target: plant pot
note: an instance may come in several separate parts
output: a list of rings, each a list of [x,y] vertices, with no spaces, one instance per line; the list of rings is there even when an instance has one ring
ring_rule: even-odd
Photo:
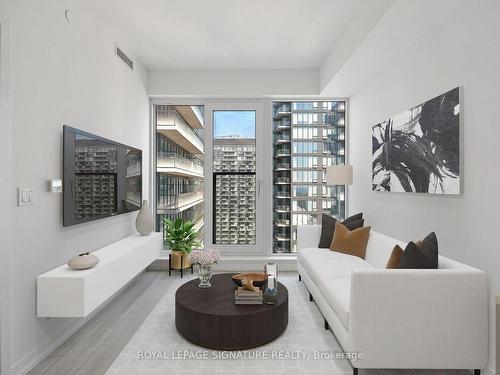
[[[189,255],[180,251],[171,251],[171,255],[170,259],[171,263],[171,269],[177,269],[177,270],[190,268],[191,264],[189,260]],[[182,260],[182,266],[181,263],[181,258]]]

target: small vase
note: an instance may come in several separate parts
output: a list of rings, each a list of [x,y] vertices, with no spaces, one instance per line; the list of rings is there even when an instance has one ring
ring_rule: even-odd
[[[143,200],[142,206],[136,219],[136,228],[139,233],[143,236],[148,236],[152,232],[153,228],[153,219],[151,211],[148,204],[148,200]]]
[[[213,265],[211,264],[207,264],[209,265],[199,265],[198,270],[198,275],[200,282],[198,286],[201,288],[207,288],[211,287],[210,280],[212,276],[212,271]]]

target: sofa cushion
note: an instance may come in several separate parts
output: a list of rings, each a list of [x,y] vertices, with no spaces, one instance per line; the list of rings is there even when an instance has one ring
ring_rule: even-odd
[[[420,250],[423,252],[430,261],[430,264],[433,269],[438,269],[438,244],[437,237],[434,231],[429,234],[422,241],[421,245],[419,245]]]
[[[330,251],[329,249],[311,248],[305,248],[298,251],[298,261],[306,271],[314,283],[319,287],[321,286],[324,280],[336,278],[350,278],[352,270],[367,269],[371,269],[375,268],[362,259],[358,257],[346,254]]]
[[[322,218],[321,231],[320,239],[318,247],[321,248],[329,248],[334,234],[335,224],[338,220],[331,216],[326,214],[322,214]],[[363,216],[362,212],[349,217],[341,222],[350,230],[352,230],[363,227],[364,223]]]
[[[394,269],[398,268],[399,265],[403,254],[403,250],[399,245],[395,245],[393,249],[389,259],[386,266],[386,269]]]
[[[438,248],[436,235],[432,231],[423,241],[419,241],[418,245],[412,242],[409,243],[404,251],[398,268],[409,269],[407,268],[426,269],[438,269]]]
[[[350,278],[335,278],[333,279],[323,280],[322,285],[319,286],[323,296],[334,311],[344,326],[347,331],[348,329],[350,301]]]
[[[365,258],[366,247],[370,234],[371,227],[358,228],[351,231],[345,226],[338,221],[335,225],[335,230],[330,249],[334,251],[357,256],[363,259]]]
[[[393,249],[395,245],[399,245],[403,249],[408,245],[404,242],[396,239],[374,231],[371,231],[366,250],[365,259],[369,263],[376,268],[381,269],[385,269],[390,256]]]

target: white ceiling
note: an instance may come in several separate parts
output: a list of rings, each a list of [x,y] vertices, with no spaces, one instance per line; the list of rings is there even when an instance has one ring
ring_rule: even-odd
[[[140,0],[93,0],[102,13],[122,32],[126,46],[148,69],[296,69],[319,68],[360,7],[362,0]]]

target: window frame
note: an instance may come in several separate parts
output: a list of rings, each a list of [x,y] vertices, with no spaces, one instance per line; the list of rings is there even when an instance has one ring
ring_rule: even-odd
[[[205,137],[210,138],[205,140],[205,215],[205,246],[216,249],[223,255],[232,256],[259,255],[263,256],[267,254],[265,243],[265,227],[263,218],[264,212],[265,189],[264,188],[264,162],[265,158],[264,154],[265,144],[263,135],[265,115],[265,108],[263,103],[242,101],[243,102],[233,102],[222,101],[209,103],[205,107]],[[214,148],[213,125],[213,111],[255,111],[256,172],[255,170],[256,195],[255,200],[256,224],[255,228],[256,232],[256,239],[255,244],[218,244],[214,243],[214,217],[215,213],[213,200],[214,196],[215,176],[216,172],[213,171],[213,154]]]
[[[321,101],[345,101],[344,135],[345,141],[345,163],[349,164],[349,107],[349,98],[312,96],[311,97],[297,96],[245,97],[237,98],[223,97],[217,98],[185,96],[165,96],[163,97],[150,97],[150,151],[149,160],[150,180],[149,189],[152,205],[156,205],[156,119],[154,109],[154,105],[198,105],[204,107],[205,129],[205,149],[213,146],[212,134],[207,130],[208,109],[210,105],[246,104],[262,106],[262,115],[261,128],[259,133],[259,121],[257,125],[257,136],[261,135],[262,139],[256,139],[257,144],[260,140],[264,163],[262,185],[261,189],[264,208],[261,215],[257,216],[257,220],[263,223],[263,230],[262,249],[256,252],[223,252],[224,256],[240,257],[260,255],[273,258],[296,257],[296,253],[280,254],[273,253],[273,165],[266,160],[272,160],[273,156],[273,101],[308,101],[312,102]],[[212,158],[209,162],[205,151],[205,202],[204,229],[205,247],[214,247],[207,241],[208,235],[212,236],[212,222],[207,212],[207,208],[212,209],[212,184],[207,179],[207,174],[212,179]],[[348,213],[348,189],[345,191],[345,212]],[[319,133],[317,141],[321,141]],[[268,223],[266,218],[271,218]]]

